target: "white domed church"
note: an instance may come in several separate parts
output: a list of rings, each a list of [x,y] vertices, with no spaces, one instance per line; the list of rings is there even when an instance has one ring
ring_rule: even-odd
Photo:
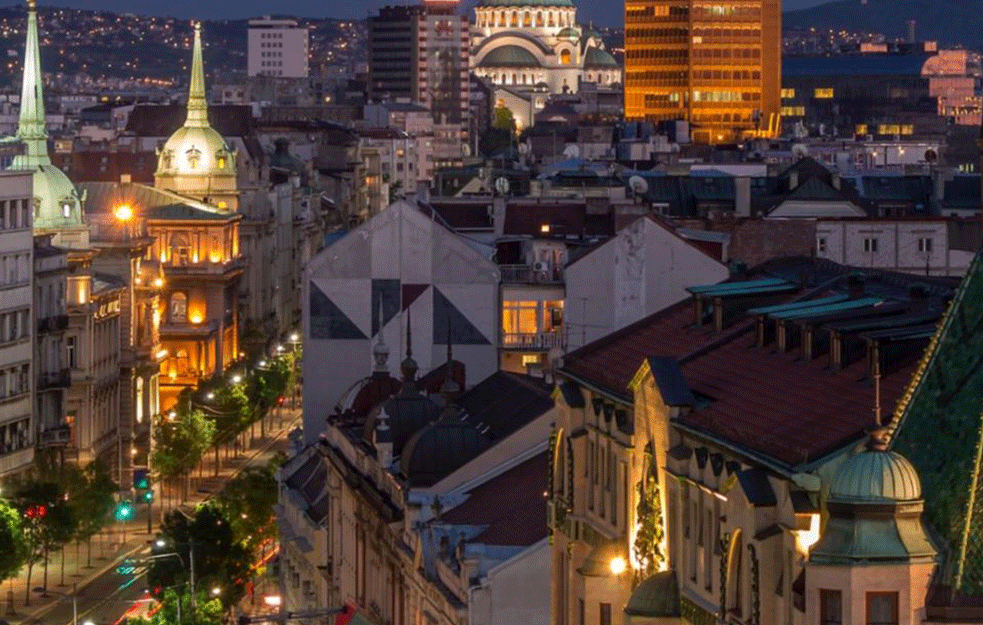
[[[541,108],[549,94],[577,93],[582,82],[596,83],[603,88],[622,83],[622,69],[616,60],[606,49],[599,33],[577,23],[577,9],[572,0],[481,0],[475,8],[475,23],[472,29],[472,51],[471,66],[475,74],[515,94],[539,94],[536,109]]]

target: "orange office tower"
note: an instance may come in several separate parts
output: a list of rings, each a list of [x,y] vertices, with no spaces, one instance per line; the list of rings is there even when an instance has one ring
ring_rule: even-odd
[[[685,120],[691,123],[693,141],[703,143],[726,143],[753,137],[776,136],[779,127],[781,79],[781,0],[626,0],[625,57],[625,112],[627,120]]]

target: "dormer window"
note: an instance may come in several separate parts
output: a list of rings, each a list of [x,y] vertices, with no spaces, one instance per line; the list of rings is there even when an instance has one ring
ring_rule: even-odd
[[[226,167],[227,157],[225,150],[221,150],[216,153],[216,160],[218,168],[223,169]]]
[[[72,203],[64,199],[61,204],[63,217],[67,219],[71,217],[72,207]]]

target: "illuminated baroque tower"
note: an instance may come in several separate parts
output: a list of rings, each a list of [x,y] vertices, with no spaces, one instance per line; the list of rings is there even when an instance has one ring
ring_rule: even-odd
[[[628,119],[654,121],[687,119],[692,125],[694,141],[707,143],[721,143],[757,136],[774,136],[779,126],[781,70],[781,1],[776,0],[626,0],[625,112]]]
[[[227,212],[236,212],[239,204],[235,153],[230,149],[221,135],[213,129],[208,119],[208,109],[206,100],[200,24],[196,24],[186,122],[168,140],[160,151],[155,179],[156,187],[205,202]]]

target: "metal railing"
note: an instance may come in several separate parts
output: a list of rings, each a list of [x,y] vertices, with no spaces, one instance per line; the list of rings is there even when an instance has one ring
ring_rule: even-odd
[[[551,285],[564,283],[564,273],[562,268],[558,267],[553,267],[545,264],[539,267],[522,264],[523,265],[501,265],[499,266],[502,283],[515,284],[547,284]]]
[[[42,373],[38,378],[38,390],[43,390],[49,388],[67,388],[71,386],[71,368],[64,368],[56,372]]]
[[[561,332],[541,332],[537,333],[504,333],[502,336],[502,347],[507,349],[528,350],[548,350],[557,347],[562,349],[565,344],[564,337]]]

